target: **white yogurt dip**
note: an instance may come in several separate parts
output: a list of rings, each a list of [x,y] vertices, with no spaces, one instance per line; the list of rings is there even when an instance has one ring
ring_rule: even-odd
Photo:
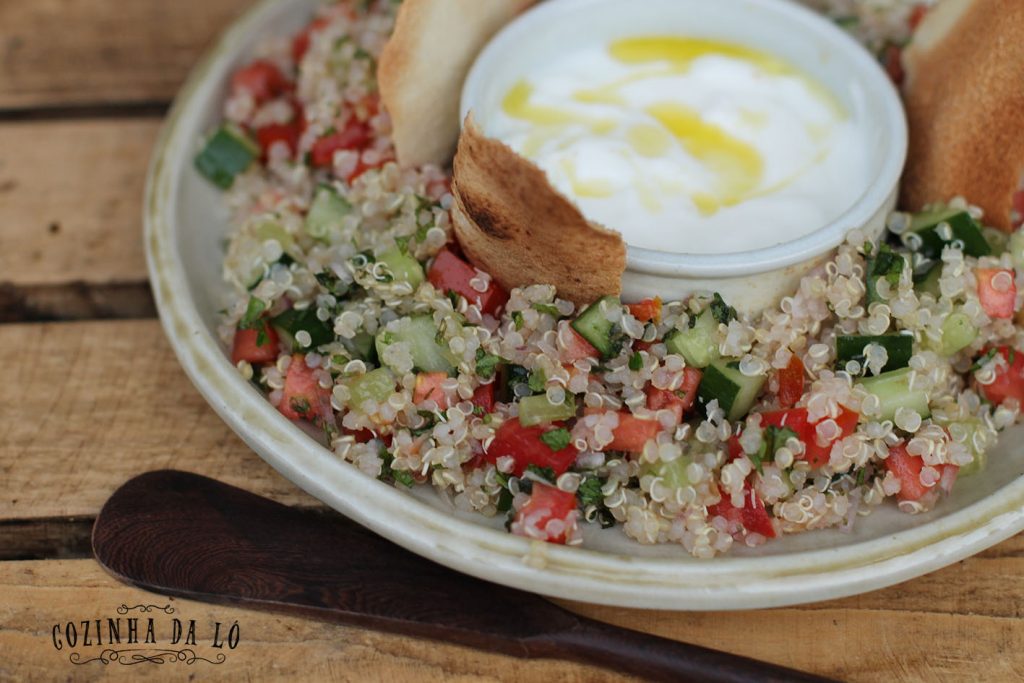
[[[681,253],[729,253],[766,247],[798,238],[837,218],[857,200],[870,178],[865,130],[827,89],[793,66],[771,55],[735,44],[673,36],[640,36],[572,51],[548,63],[542,72],[526,74],[506,91],[500,105],[485,122],[485,133],[503,140],[544,169],[554,186],[576,202],[588,218],[620,232],[631,246]]]

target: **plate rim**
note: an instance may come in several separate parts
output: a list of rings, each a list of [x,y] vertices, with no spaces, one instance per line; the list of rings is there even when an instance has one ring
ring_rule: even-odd
[[[760,557],[721,557],[710,560],[643,557],[552,545],[516,536],[448,514],[365,474],[310,438],[282,415],[239,374],[200,317],[177,248],[176,196],[184,170],[190,169],[194,141],[183,137],[189,119],[196,119],[209,91],[219,92],[222,75],[251,42],[255,28],[275,13],[315,6],[315,0],[261,0],[232,23],[192,70],[176,97],[155,145],[147,175],[143,214],[147,268],[162,327],[182,367],[198,391],[227,425],[282,476],[344,515],[413,552],[469,575],[548,596],[610,606],[681,610],[731,610],[785,606],[848,596],[888,586],[954,563],[1024,530],[1024,477],[1019,476],[990,495],[950,515],[882,537],[845,546]]]

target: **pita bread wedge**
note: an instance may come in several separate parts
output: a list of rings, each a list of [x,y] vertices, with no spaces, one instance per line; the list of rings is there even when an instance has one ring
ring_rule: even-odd
[[[392,120],[394,142],[399,163],[405,167],[430,163],[445,165],[452,159],[459,133],[459,102],[463,82],[476,55],[497,31],[537,0],[404,0],[397,15],[395,28],[380,57],[378,77],[382,101]]]
[[[587,220],[574,204],[552,187],[542,170],[501,142],[483,135],[470,116],[462,130],[454,163],[452,219],[456,234],[465,253],[475,265],[488,272],[505,288],[541,283],[554,285],[559,296],[578,304],[589,303],[602,296],[619,293],[626,260],[626,247],[620,235]]]
[[[1012,231],[1010,211],[1024,171],[1024,0],[944,0],[926,15],[904,57],[906,71],[905,100],[910,130],[910,146],[903,184],[901,203],[905,209],[915,211],[928,204],[961,196],[985,210],[985,222],[1003,230]]]

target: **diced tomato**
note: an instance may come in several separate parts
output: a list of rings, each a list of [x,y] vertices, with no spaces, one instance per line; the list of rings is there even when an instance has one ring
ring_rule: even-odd
[[[261,160],[266,160],[272,145],[278,142],[286,143],[292,157],[295,155],[301,134],[301,124],[298,120],[294,120],[286,124],[269,124],[256,130],[256,137],[261,149]]]
[[[599,355],[597,349],[573,329],[569,326],[568,331],[566,347],[564,355],[567,362],[571,363],[584,358],[593,358]]]
[[[1012,224],[1015,229],[1024,225],[1024,189],[1016,193],[1013,198],[1013,210],[1015,211],[1016,215],[1015,219]]]
[[[1024,407],[1024,352],[1006,346],[1002,346],[995,350],[1006,360],[1007,365],[997,370],[995,379],[992,383],[985,385],[979,385],[980,390],[988,401],[996,405],[1000,404],[1011,398],[1016,399]]]
[[[644,351],[649,351],[656,342],[647,342],[640,340],[635,340],[633,343],[633,348],[635,352]]]
[[[554,423],[549,426],[539,426],[523,427],[517,419],[509,419],[499,427],[486,452],[486,459],[492,463],[496,463],[498,458],[508,456],[514,459],[513,473],[519,477],[529,465],[551,468],[557,476],[563,473],[575,462],[578,451],[572,443],[560,450],[554,451],[540,437],[547,432],[563,427],[563,423]]]
[[[534,482],[530,497],[515,514],[510,529],[514,534],[558,544],[565,544],[576,527],[578,512],[575,494],[567,492],[550,485]]]
[[[234,93],[243,92],[249,93],[257,104],[262,104],[283,94],[292,88],[292,84],[275,64],[267,60],[257,60],[236,71],[232,77],[231,88]]]
[[[905,72],[902,61],[902,49],[896,45],[890,45],[885,48],[883,55],[884,68],[894,84],[898,85],[902,85],[905,79]]]
[[[778,398],[780,405],[784,408],[792,408],[799,401],[803,394],[804,382],[804,366],[801,359],[794,353],[787,367],[779,371],[778,376],[779,385]]]
[[[359,177],[371,170],[380,168],[390,161],[394,161],[393,155],[389,154],[381,154],[375,163],[367,163],[364,158],[365,155],[361,155],[354,168],[345,178],[346,182],[350,184],[354,182]]]
[[[314,20],[305,28],[292,39],[291,52],[293,60],[297,64],[302,60],[309,48],[313,32],[317,32],[328,24],[330,19],[326,17],[321,17]]]
[[[929,9],[928,5],[921,3],[913,6],[908,17],[908,23],[911,30],[916,30],[926,15]]]
[[[813,438],[814,429],[809,420],[807,408],[793,408],[786,410],[780,410],[761,413],[762,426],[773,426],[777,428],[788,428],[796,434],[798,439],[805,443]]]
[[[816,426],[825,420],[814,423],[810,423],[807,408],[796,408],[762,413],[762,425],[791,429],[805,446],[805,453],[801,458],[811,464],[814,468],[825,466],[828,462],[832,447],[835,441],[850,435],[854,432],[859,420],[859,414],[842,406],[840,412],[835,420],[840,429],[840,436],[826,444],[819,444],[817,437]]]
[[[634,453],[642,452],[645,444],[656,436],[661,429],[659,422],[655,420],[639,418],[628,412],[619,412],[619,425],[614,429],[612,442],[607,446],[606,450]]]
[[[280,412],[290,419],[304,419],[315,421],[333,420],[333,413],[330,403],[330,391],[320,386],[314,371],[306,365],[305,356],[300,354],[294,354],[285,377],[282,400],[278,407]]]
[[[739,435],[733,435],[728,439],[727,444],[728,461],[731,462],[740,457],[744,453],[739,439]]]
[[[720,503],[708,507],[708,517],[720,516],[729,521],[739,523],[748,533],[757,533],[769,538],[774,538],[776,534],[772,521],[763,503],[748,483],[744,489],[743,506],[739,508],[735,507],[728,495],[722,494]]]
[[[627,306],[630,312],[638,321],[642,322],[659,321],[661,316],[662,302],[660,297],[656,297],[643,300],[634,304],[630,304]]]
[[[377,437],[374,432],[368,429],[353,430],[343,429],[343,433],[353,436],[357,443],[366,443]]]
[[[482,410],[484,414],[489,414],[494,411],[495,403],[495,383],[491,383],[478,386],[474,391],[471,401],[474,405]]]
[[[823,420],[810,427],[811,432],[809,437],[805,442],[806,449],[802,458],[816,468],[821,467],[828,464],[832,447],[835,442],[852,434],[856,430],[860,415],[856,412],[841,406],[839,415],[834,419],[840,429],[840,435],[827,443],[821,444],[817,437],[816,428]]]
[[[427,274],[428,280],[439,290],[446,293],[455,292],[480,307],[481,312],[494,315],[508,300],[508,293],[492,279],[485,292],[480,292],[473,288],[469,282],[478,277],[477,270],[470,264],[457,256],[449,249],[445,247],[435,258]]]
[[[314,142],[310,152],[310,162],[314,167],[323,168],[332,166],[335,153],[342,150],[362,150],[370,143],[372,136],[372,131],[368,124],[352,120],[342,129],[321,137]]]
[[[992,318],[1012,318],[1015,310],[1016,294],[1017,293],[1013,269],[977,269],[978,296],[981,304],[986,313]],[[999,289],[994,283],[995,278],[999,279]]]
[[[917,501],[930,490],[920,481],[920,475],[924,465],[923,459],[919,456],[914,456],[908,453],[904,444],[889,447],[889,454],[885,461],[886,469],[894,474],[900,482],[901,488],[897,498],[904,501]]]
[[[431,400],[435,402],[440,410],[445,410],[448,406],[448,399],[445,393],[441,387],[442,382],[448,378],[448,374],[444,372],[432,372],[430,373],[421,373],[417,375],[414,390],[414,402],[418,404],[426,400]]]
[[[676,425],[681,423],[685,412],[694,404],[702,376],[702,372],[698,369],[690,367],[685,367],[683,382],[678,391],[658,389],[649,385],[646,390],[647,400],[647,407],[652,410],[669,409],[674,413]]]
[[[259,322],[260,327],[253,329],[238,329],[235,334],[232,347],[232,362],[236,364],[243,360],[252,363],[266,363],[276,361],[278,354],[279,340],[276,332],[264,319]]]

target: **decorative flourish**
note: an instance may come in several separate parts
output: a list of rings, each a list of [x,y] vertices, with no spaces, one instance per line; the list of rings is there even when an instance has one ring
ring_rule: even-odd
[[[125,604],[123,604],[117,608],[117,613],[123,615],[133,610],[138,610],[145,613],[152,612],[154,609],[165,613],[166,614],[173,614],[177,610],[169,605],[161,606],[150,604],[145,605],[141,604],[130,607]]]
[[[226,659],[226,655],[219,652],[213,660],[198,656],[194,650],[188,648],[179,650],[164,648],[128,648],[119,650],[109,649],[103,650],[98,657],[83,660],[78,652],[74,652],[69,655],[69,661],[76,665],[82,665],[94,662],[99,662],[104,665],[114,663],[127,666],[146,663],[159,664],[182,663],[186,665],[192,665],[199,661],[217,665],[223,663]]]

